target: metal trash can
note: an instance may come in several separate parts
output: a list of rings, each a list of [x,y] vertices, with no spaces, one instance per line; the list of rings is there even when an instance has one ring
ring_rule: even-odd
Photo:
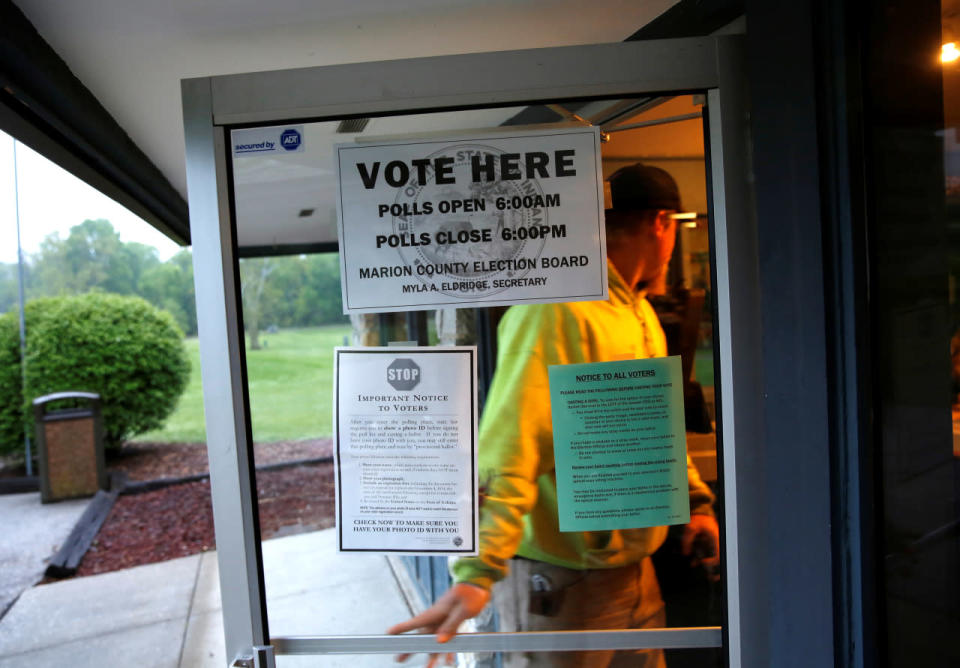
[[[45,503],[66,499],[95,495],[98,489],[109,489],[105,465],[100,399],[99,394],[83,392],[60,392],[36,398],[32,401],[35,420],[41,501]],[[73,405],[69,408],[53,409],[51,404],[68,400]]]

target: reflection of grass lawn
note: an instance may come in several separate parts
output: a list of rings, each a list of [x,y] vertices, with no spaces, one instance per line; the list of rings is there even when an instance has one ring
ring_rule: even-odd
[[[350,326],[345,324],[303,329],[282,330],[275,334],[262,334],[266,347],[258,351],[247,350],[247,357],[254,440],[260,442],[327,437],[332,434],[332,347],[343,344],[343,338],[350,335]],[[191,378],[177,408],[163,429],[138,436],[136,441],[175,442],[196,442],[205,440],[203,405],[198,340],[192,337],[186,343],[192,366]],[[712,351],[698,348],[695,360],[695,377],[703,386],[712,386],[714,381]]]
[[[259,442],[325,437],[332,435],[332,347],[343,344],[343,338],[350,335],[350,326],[346,324],[294,330],[282,330],[275,334],[261,334],[261,341],[267,345],[258,351],[247,350],[247,358],[254,441]],[[137,441],[192,442],[205,440],[203,404],[198,341],[192,337],[186,343],[192,366],[191,378],[176,410],[168,420],[164,429],[137,436]]]

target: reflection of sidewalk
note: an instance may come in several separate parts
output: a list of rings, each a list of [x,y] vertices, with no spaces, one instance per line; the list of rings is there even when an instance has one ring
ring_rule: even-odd
[[[140,567],[35,587],[25,592],[0,623],[0,668],[69,666],[76,667],[148,666],[160,668],[226,666],[216,553],[208,553]],[[263,545],[269,626],[273,636],[379,634],[390,625],[410,615],[384,556],[340,556],[336,551],[335,533],[333,529],[265,541]],[[383,666],[393,664],[389,655],[319,657],[278,657],[278,666]]]
[[[0,495],[0,573],[0,618],[21,592],[40,581],[46,568],[46,560],[53,556],[72,531],[75,524],[89,503],[90,499],[82,499],[46,504],[41,504],[39,492],[18,494]]]

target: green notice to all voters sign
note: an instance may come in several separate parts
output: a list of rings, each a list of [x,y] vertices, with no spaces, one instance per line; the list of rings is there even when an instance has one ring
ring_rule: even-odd
[[[560,531],[590,531],[638,528],[689,523],[689,500],[681,361],[680,356],[581,364],[549,366],[549,374]]]

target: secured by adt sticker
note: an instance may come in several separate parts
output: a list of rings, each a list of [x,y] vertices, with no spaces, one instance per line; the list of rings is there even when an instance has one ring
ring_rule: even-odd
[[[232,152],[235,157],[264,154],[287,153],[302,152],[304,144],[303,139],[303,126],[281,126],[277,127],[256,128],[235,130],[231,133]]]
[[[280,144],[283,149],[287,151],[295,151],[301,146],[301,134],[298,130],[290,128],[283,131],[280,138]]]

